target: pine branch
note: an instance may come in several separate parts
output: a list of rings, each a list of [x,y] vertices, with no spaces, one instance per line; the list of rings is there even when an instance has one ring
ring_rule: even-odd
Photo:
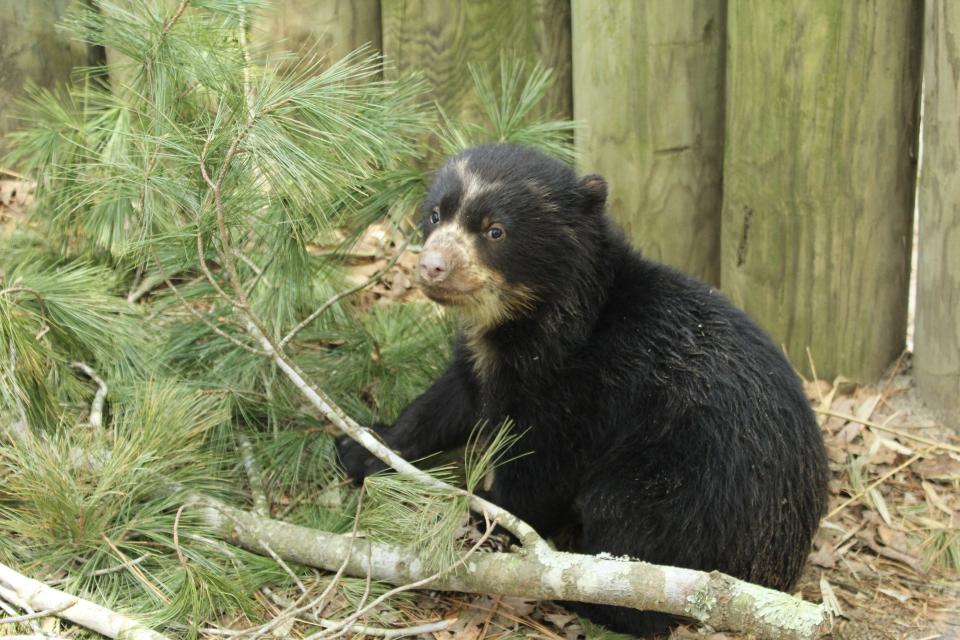
[[[400,585],[428,584],[435,589],[540,599],[569,600],[655,611],[696,620],[717,630],[754,634],[757,638],[772,640],[814,640],[827,632],[831,622],[823,607],[799,600],[785,593],[747,583],[721,573],[655,565],[644,562],[555,551],[544,545],[532,553],[475,553],[464,567],[439,576],[427,574],[425,561],[410,549],[321,531],[255,516],[209,499],[196,498],[195,504],[206,507],[203,513],[206,521],[223,538],[262,554],[261,540],[288,560],[328,570],[341,566],[347,557],[346,572],[355,576],[371,575],[374,579]]]
[[[330,298],[285,335],[277,344],[278,349],[282,350],[297,334],[337,302],[366,288],[377,282],[395,265],[410,243],[405,239],[388,263],[366,280],[354,286],[339,292]]]

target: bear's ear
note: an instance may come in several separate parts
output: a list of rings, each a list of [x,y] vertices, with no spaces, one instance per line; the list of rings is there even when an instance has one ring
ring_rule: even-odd
[[[593,211],[602,211],[605,205],[607,197],[607,184],[604,178],[596,174],[591,174],[583,177],[580,181],[578,186],[578,190],[584,199],[587,208]]]

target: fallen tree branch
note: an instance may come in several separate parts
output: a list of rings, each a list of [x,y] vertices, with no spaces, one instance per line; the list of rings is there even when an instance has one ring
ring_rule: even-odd
[[[167,640],[166,636],[162,635],[123,615],[89,601],[66,593],[27,577],[0,562],[0,597],[23,609],[50,611],[59,617],[111,638],[122,638],[126,640]]]
[[[474,553],[462,568],[437,576],[429,585],[432,589],[543,599],[570,600],[658,611],[696,620],[715,629],[751,633],[759,638],[773,640],[811,640],[819,637],[829,627],[829,617],[821,606],[808,603],[781,592],[747,583],[718,572],[711,573],[611,558],[554,551],[548,548],[534,553]],[[262,554],[264,543],[287,560],[332,571],[346,563],[346,573],[356,576],[371,575],[374,579],[400,585],[422,581],[431,574],[414,550],[387,544],[354,539],[349,535],[329,533],[269,519],[226,506],[212,499],[198,498],[193,503],[203,506],[206,522],[226,540]]]

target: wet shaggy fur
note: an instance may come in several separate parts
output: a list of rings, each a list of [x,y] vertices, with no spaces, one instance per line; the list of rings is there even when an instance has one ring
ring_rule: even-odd
[[[788,590],[799,576],[824,507],[827,467],[821,435],[794,371],[774,343],[746,316],[716,290],[664,266],[645,260],[625,242],[605,214],[606,185],[597,175],[579,179],[570,167],[522,147],[498,145],[474,148],[449,161],[439,173],[423,207],[426,241],[446,225],[459,225],[461,240],[499,288],[503,314],[479,313],[470,299],[446,300],[461,317],[463,328],[449,369],[390,426],[376,429],[385,442],[408,460],[461,445],[479,420],[496,426],[509,416],[525,433],[515,453],[532,452],[498,469],[489,497],[549,537],[574,519],[583,525],[576,551],[630,556],[654,563],[720,571],[776,589]],[[664,615],[615,607],[569,603],[572,608],[613,629],[654,638],[667,631],[671,621]],[[344,466],[355,479],[380,469],[380,464],[351,442],[337,443]],[[491,222],[500,223],[506,234],[494,242],[486,232]],[[523,305],[511,304],[514,292],[522,292]]]

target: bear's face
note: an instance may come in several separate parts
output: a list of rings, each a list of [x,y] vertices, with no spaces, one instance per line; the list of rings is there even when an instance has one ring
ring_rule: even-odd
[[[598,242],[606,228],[603,213],[606,185],[597,175],[578,180],[574,171],[563,163],[526,148],[509,145],[492,145],[473,148],[449,160],[438,173],[423,206],[423,227],[425,242],[418,269],[418,282],[425,294],[435,302],[455,308],[467,323],[479,329],[489,328],[535,307],[538,303],[563,294],[563,288],[595,265]]]

